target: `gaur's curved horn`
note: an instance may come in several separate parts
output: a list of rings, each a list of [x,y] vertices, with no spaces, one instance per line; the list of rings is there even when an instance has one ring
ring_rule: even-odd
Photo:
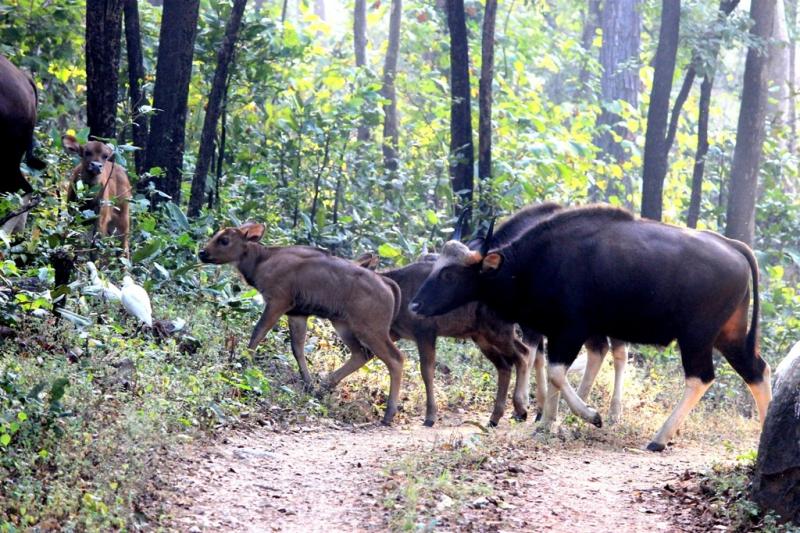
[[[471,207],[465,207],[462,211],[456,223],[455,229],[453,234],[450,240],[461,241],[462,237],[463,229],[465,223],[470,214],[471,210]]]
[[[483,241],[480,252],[483,257],[488,253],[491,241],[492,241],[496,217],[492,217],[490,221],[489,227]]]

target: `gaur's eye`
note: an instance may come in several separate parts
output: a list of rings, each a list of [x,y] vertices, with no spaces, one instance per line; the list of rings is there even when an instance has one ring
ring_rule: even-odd
[[[105,161],[106,160],[108,159],[108,155],[104,154],[103,153],[102,157]]]
[[[441,272],[441,277],[442,281],[449,283],[454,282],[456,277],[454,273],[450,271],[446,270]]]
[[[223,246],[227,246],[229,244],[229,240],[227,237],[223,237],[219,239],[219,243]]]
[[[85,157],[91,157],[92,155],[92,153],[91,152],[87,150],[84,154]]]

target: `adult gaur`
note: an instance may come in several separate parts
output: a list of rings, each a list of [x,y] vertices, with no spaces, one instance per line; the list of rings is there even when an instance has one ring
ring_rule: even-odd
[[[33,133],[36,120],[37,92],[33,80],[4,57],[0,55],[0,148],[0,194],[22,192],[28,197],[34,191],[19,169],[22,155],[26,154],[26,163],[33,169],[43,169],[45,164],[33,155]],[[10,221],[4,227],[8,232],[19,231],[25,225],[26,212]]]
[[[600,427],[601,417],[581,400],[566,380],[566,372],[584,342],[593,335],[605,335],[635,343],[666,345],[678,339],[686,380],[683,398],[647,447],[651,451],[661,451],[714,380],[712,349],[716,347],[746,382],[756,402],[762,424],[771,396],[769,367],[758,354],[758,266],[752,251],[744,244],[709,231],[695,231],[634,217],[629,211],[608,206],[594,205],[557,211],[501,247],[475,251],[456,241],[447,242],[432,272],[410,304],[411,311],[427,316],[437,315],[474,300],[485,302],[503,317],[542,332],[548,339],[548,378],[551,388],[544,410],[543,424],[552,422],[555,411],[554,396],[560,391],[575,414]],[[748,332],[749,283],[753,279],[753,311]]]

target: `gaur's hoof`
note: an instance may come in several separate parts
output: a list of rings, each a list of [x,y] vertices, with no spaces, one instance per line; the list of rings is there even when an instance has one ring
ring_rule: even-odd
[[[385,418],[381,420],[381,425],[383,426],[387,426],[387,427],[392,425],[392,420],[390,417],[389,419]]]
[[[646,449],[649,451],[656,452],[660,452],[664,450],[665,450],[666,446],[664,444],[658,443],[654,441],[652,441],[647,445]]]
[[[536,414],[535,418],[535,422],[537,422],[541,421],[542,417],[542,412],[540,411],[539,410]]]
[[[524,412],[524,413],[512,415],[512,419],[517,422],[522,422],[526,421],[528,416],[527,412]]]
[[[592,419],[590,422],[598,428],[602,428],[602,421],[601,417],[598,412]]]
[[[423,424],[426,427],[433,427],[434,425],[434,421],[432,420],[425,420]]]
[[[498,425],[498,423],[494,421],[490,420],[488,424],[488,427],[491,428],[496,428]]]

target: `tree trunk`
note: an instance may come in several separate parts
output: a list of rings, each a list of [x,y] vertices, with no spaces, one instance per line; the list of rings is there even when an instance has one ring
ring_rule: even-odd
[[[698,108],[698,121],[697,144],[692,178],[690,202],[687,217],[687,225],[692,228],[696,228],[699,220],[702,197],[702,187],[704,176],[705,162],[709,148],[708,139],[708,124],[709,112],[717,59],[719,52],[719,46],[715,45],[711,51],[709,61],[704,67],[704,74],[701,84]],[[733,12],[740,0],[721,0],[719,8],[718,20],[722,20]],[[674,136],[674,132],[677,128],[677,116],[674,108],[670,126],[671,135],[669,142],[668,151],[671,146]],[[695,72],[695,64],[699,61],[698,54],[695,53],[690,71],[693,77]]]
[[[641,19],[640,8],[641,0],[606,0],[601,13],[602,41],[600,53],[600,62],[602,67],[601,84],[601,101],[604,107],[597,121],[597,125],[600,132],[594,139],[594,143],[601,151],[600,158],[610,163],[623,164],[630,156],[615,139],[612,132],[624,139],[632,137],[627,129],[619,124],[621,117],[608,109],[608,105],[621,100],[637,107],[640,83],[637,63],[641,39]],[[613,195],[627,196],[631,188],[630,184],[624,184],[620,187],[609,183],[605,195],[606,199]],[[595,200],[599,200],[603,194],[595,184],[590,187],[590,197]]]
[[[492,173],[492,161],[491,157],[492,139],[492,88],[494,69],[494,41],[497,0],[486,0],[482,32],[482,49],[481,76],[479,82],[479,151],[478,174],[481,181],[491,179]],[[485,207],[486,199],[481,196],[481,201]]]
[[[474,150],[472,136],[470,90],[468,44],[463,0],[447,0],[447,20],[450,36],[451,115],[450,168],[451,185],[456,197],[456,215],[472,203],[474,183],[473,185]]]
[[[770,83],[774,88],[770,92],[768,102],[770,115],[777,126],[787,123],[789,113],[789,92],[790,82],[789,77],[790,69],[789,65],[790,57],[790,41],[787,26],[784,0],[776,0],[775,11],[771,33],[771,40],[769,46],[768,78]],[[774,99],[774,103],[769,101]]]
[[[690,203],[687,218],[687,225],[691,228],[696,228],[699,219],[702,196],[702,188],[705,162],[709,147],[708,140],[708,123],[711,95],[713,83],[713,73],[709,73],[702,79],[700,98],[698,108],[698,122],[697,145],[693,170]]]
[[[763,507],[776,511],[782,519],[800,526],[800,418],[797,407],[800,402],[800,343],[797,343],[777,368],[782,371],[776,376],[774,395],[765,419],[760,439],[752,492],[753,500]]]
[[[587,5],[587,9],[585,14],[581,39],[581,45],[587,57],[591,50],[595,35],[600,24],[601,10],[601,0],[588,0]],[[589,94],[588,84],[590,77],[590,72],[584,62],[579,75],[580,87],[581,92],[585,94]]]
[[[160,33],[153,106],[160,111],[152,117],[147,148],[147,168],[160,167],[164,173],[158,178],[151,178],[148,182],[153,182],[157,189],[170,196],[173,202],[179,203],[182,172],[188,94],[197,24],[199,4],[199,0],[165,0]],[[150,201],[154,205],[162,200],[156,194]]]
[[[354,11],[353,36],[354,50],[356,67],[362,67],[366,66],[366,47],[367,43],[366,28],[366,0],[355,0]],[[357,139],[363,142],[369,140],[370,136],[370,131],[368,127],[364,125],[362,119],[359,124],[357,131]]]
[[[797,48],[795,39],[791,39],[789,45],[789,99],[788,104],[789,112],[788,116],[789,124],[789,140],[788,149],[789,153],[795,153],[797,142],[797,122],[796,99],[797,84],[796,83],[796,52]],[[797,0],[788,3],[788,14],[787,18],[789,27],[795,32],[797,19]]]
[[[667,119],[678,45],[680,17],[680,0],[662,0],[661,26],[659,32],[659,39],[655,59],[655,68],[647,119],[647,127],[644,152],[643,187],[641,211],[642,216],[654,220],[660,220],[662,215],[662,201],[663,183],[667,172],[668,154],[666,147]]]
[[[383,135],[383,146],[384,166],[388,172],[395,172],[398,167],[397,150],[399,142],[397,111],[397,103],[395,81],[399,51],[400,29],[402,17],[402,0],[392,0],[391,6],[388,43],[384,66],[382,96],[389,101],[383,106],[385,117]]]
[[[145,75],[141,42],[141,35],[139,23],[138,0],[125,0],[124,13],[126,43],[128,64],[129,94],[132,117],[132,136],[133,144],[140,148],[134,155],[136,172],[140,175],[145,171],[145,148],[147,141],[147,116],[139,111],[141,106],[147,103],[146,98],[142,90],[142,85]]]
[[[87,120],[91,136],[99,138],[114,138],[116,133],[116,114],[121,38],[121,27],[123,0],[86,0],[86,22],[85,43],[87,90]]]
[[[221,110],[222,103],[228,80],[228,72],[234,53],[236,41],[243,16],[247,0],[234,0],[226,25],[224,37],[217,55],[217,64],[210,93],[208,97],[196,167],[191,186],[191,193],[187,213],[188,217],[198,217],[205,197],[207,176],[214,154],[216,132]]]
[[[768,59],[756,46],[748,49],[745,67],[740,110],[731,176],[727,213],[726,236],[751,244],[754,238],[755,210],[758,175],[764,143],[768,85],[767,70]],[[775,14],[776,0],[752,0],[750,15],[755,22],[750,31],[755,40],[763,42],[770,37]]]

